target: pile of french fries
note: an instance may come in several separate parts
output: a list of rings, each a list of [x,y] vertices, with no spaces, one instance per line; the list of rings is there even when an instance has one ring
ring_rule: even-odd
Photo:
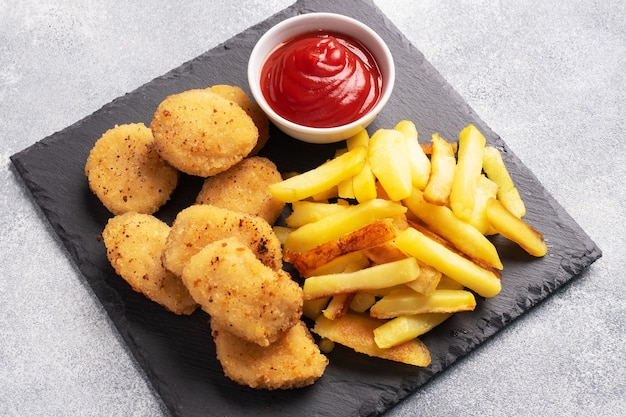
[[[303,278],[304,315],[315,322],[312,331],[321,337],[320,346],[328,350],[338,343],[368,355],[425,367],[431,362],[429,351],[419,338],[455,313],[474,310],[476,303],[475,294],[487,298],[496,296],[500,292],[502,263],[495,247],[488,236],[499,234],[515,242],[532,256],[541,257],[547,253],[547,246],[541,234],[523,220],[526,208],[497,148],[487,145],[485,138],[475,126],[469,125],[460,132],[457,142],[449,142],[434,133],[430,144],[419,144],[415,123],[404,119],[392,129],[380,129],[370,136],[366,130],[346,140],[346,146],[337,152],[334,158],[307,172],[295,174],[269,187],[274,196],[291,205],[293,212],[286,220],[286,226],[276,226],[275,230],[283,243],[285,261],[291,263]]]

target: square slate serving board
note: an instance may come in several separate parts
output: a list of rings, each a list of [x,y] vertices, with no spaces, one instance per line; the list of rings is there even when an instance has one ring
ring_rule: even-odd
[[[601,256],[601,251],[494,132],[485,124],[398,29],[369,1],[334,2],[303,0],[168,73],[113,101],[86,118],[12,156],[14,166],[68,251],[172,414],[176,416],[221,415],[295,416],[368,416],[381,414],[457,361],[576,276]],[[297,390],[271,392],[257,391],[236,385],[224,377],[211,338],[207,315],[199,311],[188,317],[176,317],[131,290],[114,272],[107,260],[104,245],[97,238],[111,215],[90,191],[83,170],[88,153],[100,135],[116,124],[139,122],[149,125],[157,105],[169,94],[216,84],[237,84],[247,91],[246,68],[248,56],[256,41],[268,28],[288,17],[315,11],[335,12],[353,17],[369,25],[387,41],[395,58],[397,70],[396,86],[389,104],[368,130],[393,127],[401,119],[410,119],[416,123],[422,141],[428,141],[434,131],[455,142],[461,129],[472,122],[487,136],[488,143],[499,148],[527,206],[526,220],[543,233],[550,253],[542,259],[531,258],[515,245],[500,238],[494,239],[504,264],[502,293],[490,300],[479,299],[476,311],[456,315],[422,338],[431,351],[432,364],[425,369],[364,357],[340,346],[329,355],[330,364],[324,376],[313,386]],[[332,155],[336,146],[307,144],[290,139],[273,127],[271,138],[262,154],[272,159],[282,171],[310,169]],[[198,178],[183,176],[179,187],[170,202],[155,215],[169,223],[181,209],[193,203],[202,181]]]

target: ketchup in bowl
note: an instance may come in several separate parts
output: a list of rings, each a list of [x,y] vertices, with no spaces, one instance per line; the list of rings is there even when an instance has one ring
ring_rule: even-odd
[[[283,42],[268,57],[263,65],[261,73],[261,90],[270,107],[281,116],[290,121],[305,126],[321,128],[334,127],[350,123],[358,119],[375,106],[381,94],[382,86],[382,78],[380,70],[371,53],[360,43],[349,36],[340,33],[315,31],[302,34]]]

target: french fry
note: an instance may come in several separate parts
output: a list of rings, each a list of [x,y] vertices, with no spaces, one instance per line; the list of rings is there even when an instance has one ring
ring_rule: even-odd
[[[536,257],[542,257],[547,253],[548,249],[542,235],[526,222],[520,219],[510,212],[499,200],[491,198],[487,203],[487,217],[489,222],[496,231],[506,238],[515,242],[529,254]]]
[[[456,216],[450,208],[433,204],[426,201],[425,196],[420,190],[414,188],[411,196],[402,201],[408,208],[410,212],[414,214],[422,221],[433,231],[447,240],[459,250],[470,257],[480,260],[497,269],[502,269],[503,266],[496,248],[482,233],[470,224],[465,222]]]
[[[354,293],[347,293],[345,294],[338,294],[332,297],[330,301],[324,310],[322,314],[327,318],[333,320],[341,318],[348,310],[351,302],[354,296]]]
[[[286,225],[292,228],[297,228],[309,223],[312,223],[330,215],[344,210],[348,208],[348,204],[343,204],[339,202],[331,204],[327,203],[308,201],[296,201],[292,203],[292,213],[285,219]]]
[[[312,331],[320,336],[350,348],[357,352],[371,356],[422,367],[428,366],[431,361],[430,353],[425,345],[420,340],[416,338],[399,345],[386,349],[379,348],[374,339],[374,330],[384,323],[383,321],[363,315],[348,312],[338,320],[330,320],[322,315],[317,318]]]
[[[410,257],[402,260],[381,265],[378,265],[352,272],[313,276],[305,279],[303,287],[304,299],[306,300],[326,297],[338,294],[370,290],[390,287],[408,282],[413,280],[419,275],[419,267],[415,258]]]
[[[453,313],[463,311],[471,311],[475,309],[476,305],[476,301],[472,292],[464,290],[437,290],[429,295],[423,295],[409,289],[404,290],[397,290],[383,297],[370,308],[370,316],[381,319],[391,319],[399,316],[420,314],[427,313]]]
[[[363,147],[358,147],[326,162],[314,169],[270,185],[269,189],[273,196],[282,201],[287,202],[292,202],[305,199],[312,196],[326,191],[338,185],[340,182],[353,176],[359,172],[366,161],[367,153],[367,148]]]
[[[454,178],[454,173],[456,166],[456,161],[452,145],[436,133],[432,135],[432,145],[433,149],[431,157],[431,172],[428,183],[424,189],[424,196],[427,201],[433,204],[440,205],[447,205]]]
[[[382,264],[403,259],[407,257],[407,255],[399,249],[397,247],[394,242],[386,242],[382,244],[371,248],[369,248],[364,251],[365,255],[375,264]]]
[[[370,137],[368,152],[368,160],[372,171],[392,201],[399,201],[411,194],[412,182],[411,169],[405,137],[402,133],[396,130],[388,129],[379,129]]]
[[[525,205],[518,192],[503,161],[502,156],[499,150],[491,146],[487,146],[484,150],[483,161],[483,169],[489,179],[495,182],[498,186],[498,190],[497,197],[507,209],[517,217],[521,218],[525,215],[526,211]]]
[[[432,142],[430,143],[420,143],[420,146],[425,155],[432,155]],[[456,154],[458,149],[458,143],[456,142],[449,142],[453,149],[453,153]]]
[[[421,190],[423,190],[427,183],[430,175],[431,166],[431,162],[424,152],[418,141],[418,132],[414,123],[408,120],[402,120],[393,128],[403,133],[407,142],[407,148],[411,170],[412,180],[413,186]]]
[[[405,283],[404,285],[421,294],[428,295],[437,289],[437,287],[442,276],[441,272],[423,263],[418,261],[418,265],[420,266],[420,272],[418,276],[415,280]]]
[[[359,313],[363,313],[367,311],[376,301],[376,297],[372,294],[367,292],[356,292],[350,303],[350,309],[355,312]]]
[[[294,252],[288,249],[284,253],[284,259],[295,267],[302,276],[310,276],[310,272],[340,256],[348,253],[367,249],[392,240],[397,236],[398,232],[392,219],[387,218],[377,220],[358,229],[342,236],[335,240],[323,243],[309,250],[302,252]]]
[[[369,162],[364,164],[360,172],[356,174],[352,179],[352,188],[355,199],[360,203],[362,203],[376,198],[376,179],[374,174],[371,169]],[[346,140],[347,148],[349,150],[353,149],[359,146],[369,147],[369,136],[366,130],[364,129]]]
[[[377,197],[376,182],[376,178],[369,163],[366,163],[363,167],[360,172],[355,175],[352,180],[353,182],[353,190],[355,198],[360,204],[374,199]]]
[[[486,205],[489,198],[497,196],[498,185],[489,179],[483,174],[479,178],[475,198],[474,208],[472,216],[468,221],[468,223],[475,227],[482,235],[491,235],[496,233],[494,229],[489,224],[486,214]]]
[[[501,290],[501,283],[499,275],[492,271],[484,268],[458,254],[413,228],[408,228],[399,234],[394,243],[406,253],[435,268],[444,274],[456,280],[466,287],[487,298],[497,295]]]
[[[459,290],[464,288],[464,286],[457,281],[447,276],[442,274],[441,278],[437,286],[437,289],[441,290],[442,289],[446,289]]]
[[[416,338],[428,332],[452,316],[452,313],[426,313],[407,316],[400,316],[386,322],[374,330],[374,340],[378,347],[382,349],[387,349],[401,344]]]
[[[310,276],[324,275],[348,272],[353,272],[368,267],[370,262],[367,256],[361,251],[354,252],[351,252],[336,258],[326,264],[321,266],[310,272]]]
[[[449,203],[452,210],[456,216],[465,221],[469,220],[473,213],[476,192],[483,165],[483,151],[486,143],[486,139],[482,134],[474,125],[470,124],[461,131],[459,135],[459,143],[456,168],[454,172],[454,177],[449,198]]]
[[[345,210],[325,217],[313,223],[307,224],[293,231],[288,237],[285,243],[285,249],[289,249],[295,252],[302,252],[313,248],[318,245],[332,240],[337,239],[346,234],[356,230],[378,219],[400,215],[405,213],[407,208],[398,203],[381,199],[375,199],[364,203],[350,206]]]
[[[309,319],[314,320],[320,315],[321,315],[328,304],[330,300],[330,296],[329,297],[311,300],[307,300],[303,302],[303,315]]]

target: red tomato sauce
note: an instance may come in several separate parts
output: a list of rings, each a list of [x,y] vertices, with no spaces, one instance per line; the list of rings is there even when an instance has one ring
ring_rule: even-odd
[[[305,126],[326,128],[346,124],[357,120],[375,106],[381,94],[382,78],[378,65],[369,51],[356,40],[346,35],[330,32],[309,32],[285,41],[270,54],[263,66],[261,76],[261,87],[263,95],[275,112],[288,120]]]

